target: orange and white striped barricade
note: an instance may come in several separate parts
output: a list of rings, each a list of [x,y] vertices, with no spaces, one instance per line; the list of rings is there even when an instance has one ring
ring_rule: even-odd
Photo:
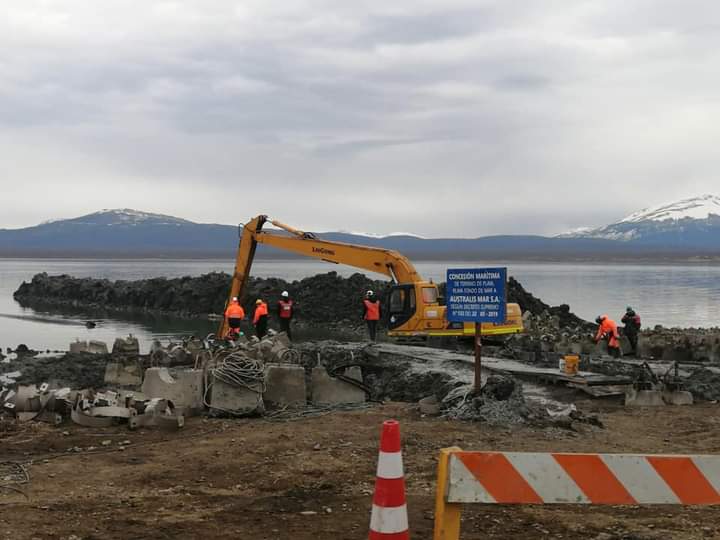
[[[441,449],[438,471],[434,536],[434,540],[455,540],[459,539],[461,503],[509,504],[591,504],[624,505],[665,504],[682,505],[720,505],[720,456],[696,455],[571,454],[563,453],[477,452],[465,452],[458,448]]]
[[[388,420],[383,423],[370,525],[369,540],[409,540],[409,532],[405,491],[405,485],[400,436],[400,427],[398,422],[394,420]]]

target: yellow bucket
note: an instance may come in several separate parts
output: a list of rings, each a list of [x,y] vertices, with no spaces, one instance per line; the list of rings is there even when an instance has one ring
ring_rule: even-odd
[[[579,368],[579,356],[575,355],[564,355],[565,365],[564,370],[565,374],[570,375],[577,375]]]

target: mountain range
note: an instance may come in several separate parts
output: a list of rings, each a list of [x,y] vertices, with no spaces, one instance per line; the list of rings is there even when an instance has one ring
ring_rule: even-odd
[[[621,220],[603,227],[576,230],[553,237],[529,235],[505,235],[474,238],[423,238],[402,232],[384,237],[359,233],[333,232],[319,233],[321,239],[374,246],[397,250],[411,258],[431,260],[451,259],[468,261],[484,259],[545,260],[560,259],[585,260],[680,258],[720,258],[720,196],[703,195],[639,211]],[[36,226],[19,229],[0,229],[0,257],[154,257],[233,258],[238,244],[238,226],[198,223],[175,217],[127,209],[114,209],[102,211],[76,218],[46,222]],[[290,258],[290,254],[260,245],[257,256],[265,258]]]

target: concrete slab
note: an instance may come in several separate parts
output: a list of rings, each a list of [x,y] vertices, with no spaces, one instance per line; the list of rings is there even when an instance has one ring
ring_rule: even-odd
[[[436,416],[440,414],[441,410],[441,405],[436,396],[432,395],[421,399],[418,401],[420,412],[423,414],[431,416]]]
[[[255,414],[262,414],[264,411],[264,402],[261,394],[247,388],[227,384],[220,380],[212,378],[211,382],[210,395],[210,406],[211,412],[241,416]]]
[[[687,391],[665,391],[662,395],[663,401],[669,405],[676,405],[680,406],[685,405],[691,405],[695,402],[691,393]]]
[[[142,368],[136,360],[129,362],[110,362],[106,365],[104,379],[105,383],[112,386],[131,387],[138,387],[143,383]]]
[[[289,348],[282,343],[276,341],[273,346],[269,353],[270,361],[275,362],[282,362],[286,352]]]
[[[69,348],[69,352],[75,354],[87,352],[88,345],[86,341],[75,340],[77,341],[70,343]]]
[[[112,352],[113,354],[124,355],[139,355],[139,344],[138,339],[131,335],[126,338],[116,338],[116,339],[113,345]]]
[[[665,402],[663,400],[662,392],[655,390],[639,390],[631,389],[626,393],[625,402],[626,406],[652,407],[659,406],[664,406]]]
[[[108,347],[106,343],[102,341],[90,340],[87,346],[87,352],[94,354],[108,354]]]
[[[312,402],[316,404],[332,404],[355,403],[361,403],[366,401],[366,393],[361,389],[341,380],[330,377],[325,367],[315,367],[312,371],[311,379],[312,397]],[[362,373],[360,367],[351,367],[345,369],[344,375],[362,382]]]
[[[188,416],[192,414],[198,414],[204,410],[203,395],[204,390],[202,370],[188,369],[175,370],[171,373],[167,367],[147,368],[142,385],[142,393],[149,398],[163,398],[171,400],[184,416]]]
[[[266,364],[265,369],[265,380],[266,390],[263,396],[264,401],[270,404],[281,406],[305,406],[307,402],[305,370],[302,366],[287,364]]]

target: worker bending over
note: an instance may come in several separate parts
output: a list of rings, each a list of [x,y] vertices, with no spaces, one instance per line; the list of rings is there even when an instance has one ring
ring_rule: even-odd
[[[257,337],[261,339],[267,334],[268,315],[268,306],[263,300],[257,299],[254,313],[253,322]]]
[[[371,341],[376,341],[377,324],[381,316],[381,309],[379,300],[375,296],[374,291],[368,290],[363,301],[364,308],[363,317],[367,324],[369,335]]]
[[[636,313],[631,306],[627,306],[626,311],[621,320],[624,325],[623,331],[630,343],[632,350],[632,354],[637,355],[638,334],[641,327],[641,318]]]
[[[292,340],[291,327],[291,321],[294,315],[295,309],[294,303],[289,294],[288,291],[283,291],[277,305],[276,311],[280,324],[281,331],[285,332],[289,339]]]
[[[607,339],[608,353],[615,358],[619,358],[621,354],[618,329],[617,324],[606,315],[602,315],[596,318],[596,322],[599,326],[595,339],[596,343],[603,339]]]
[[[233,297],[230,302],[225,311],[225,316],[227,323],[228,329],[227,333],[224,337],[227,339],[235,341],[240,334],[240,324],[245,316],[244,310],[240,304],[237,297]]]

